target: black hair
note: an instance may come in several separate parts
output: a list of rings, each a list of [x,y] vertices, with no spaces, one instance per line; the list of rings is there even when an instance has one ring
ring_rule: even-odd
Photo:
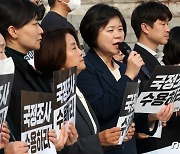
[[[50,7],[53,7],[55,4],[56,0],[48,0],[48,3]]]
[[[7,30],[9,26],[13,26],[16,28],[20,28],[27,24],[30,21],[37,16],[37,20],[38,20],[40,16],[40,12],[37,6],[33,3],[29,1],[21,0],[1,0],[0,3],[0,32],[5,38],[8,36],[8,32]]]
[[[34,60],[36,69],[49,76],[52,77],[53,71],[57,71],[61,69],[64,65],[66,61],[66,34],[71,34],[74,38],[76,41],[78,47],[80,47],[79,42],[76,31],[74,29],[70,28],[57,28],[57,29],[46,31],[45,32],[42,36],[42,40],[40,45],[40,49],[34,52]]]
[[[134,31],[137,38],[139,39],[141,32],[141,24],[144,23],[148,24],[149,26],[153,27],[154,22],[156,22],[156,20],[166,21],[168,18],[169,22],[172,18],[172,14],[167,6],[159,2],[152,1],[148,1],[148,2],[143,3],[136,7],[133,12],[131,18],[131,25]]]
[[[165,59],[172,65],[176,64],[180,64],[180,26],[177,26],[175,27],[170,30],[168,43],[165,45],[163,51]]]
[[[124,18],[118,9],[112,6],[107,5],[103,3],[100,3],[93,6],[87,11],[80,24],[80,32],[82,37],[89,47],[97,47],[96,41],[98,36],[98,31],[99,33],[100,28],[105,27],[112,18],[118,16],[122,24],[125,35],[126,37],[126,31],[127,31],[125,19]]]

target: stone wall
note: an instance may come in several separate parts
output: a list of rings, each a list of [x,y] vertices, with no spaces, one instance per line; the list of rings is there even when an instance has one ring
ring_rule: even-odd
[[[136,42],[136,38],[130,24],[130,17],[133,10],[142,0],[81,0],[82,4],[80,8],[77,10],[73,12],[68,16],[68,19],[78,30],[80,22],[82,18],[86,12],[92,5],[102,2],[102,3],[106,3],[114,6],[118,8],[122,13],[126,20],[127,24],[127,32],[126,43],[127,41],[130,45],[131,46]],[[178,25],[179,27],[180,25],[180,0],[159,0],[164,3],[168,6],[171,11],[173,15],[173,19],[172,19],[169,24],[171,28]],[[81,43],[82,41],[80,34],[79,36]],[[44,0],[44,3],[47,4],[47,0]],[[146,1],[148,0],[143,0]]]

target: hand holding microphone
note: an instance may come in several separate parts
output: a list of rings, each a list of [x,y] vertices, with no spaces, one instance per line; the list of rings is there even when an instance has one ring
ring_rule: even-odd
[[[120,44],[119,42],[119,48],[124,55],[128,56],[127,65],[126,73],[125,74],[133,80],[138,74],[140,70],[146,75],[148,79],[149,79],[151,75],[149,71],[145,68],[143,60],[140,55],[136,52],[131,50],[131,49],[125,42],[121,42]]]

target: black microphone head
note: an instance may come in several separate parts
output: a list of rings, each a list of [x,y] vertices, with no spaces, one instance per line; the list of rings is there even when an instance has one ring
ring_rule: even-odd
[[[129,55],[130,51],[131,53],[131,48],[129,47],[127,43],[123,42],[119,43],[119,48],[121,52],[125,55]]]

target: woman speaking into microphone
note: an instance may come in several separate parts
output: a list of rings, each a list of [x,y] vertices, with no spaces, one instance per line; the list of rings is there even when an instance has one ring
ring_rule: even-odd
[[[144,63],[140,55],[133,51],[130,54],[127,61],[127,66],[124,64],[117,61],[112,57],[119,53],[119,43],[123,41],[126,35],[126,24],[124,18],[117,8],[110,6],[101,3],[93,6],[87,12],[83,18],[80,24],[80,32],[82,37],[86,43],[90,48],[85,58],[86,69],[84,70],[78,75],[77,82],[78,87],[81,91],[95,112],[100,124],[100,129],[103,130],[116,126],[119,116],[119,114],[122,103],[127,82],[132,82],[139,72],[140,68]],[[119,154],[123,153],[130,154],[136,153],[135,143],[133,139],[124,143],[123,146],[114,146],[106,148],[107,154]]]

